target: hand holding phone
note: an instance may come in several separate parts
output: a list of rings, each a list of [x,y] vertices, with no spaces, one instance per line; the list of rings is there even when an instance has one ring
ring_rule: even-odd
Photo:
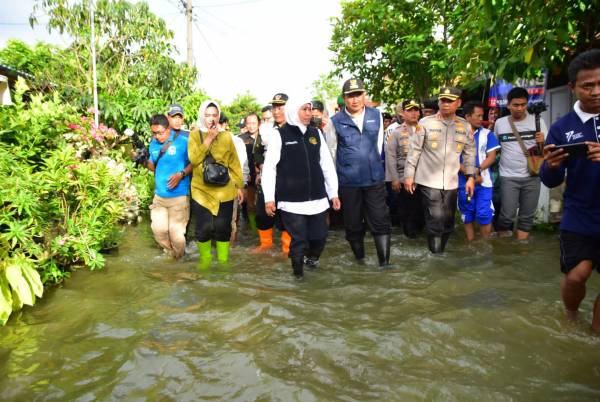
[[[556,148],[561,149],[567,154],[569,158],[578,157],[586,157],[588,153],[588,145],[583,142],[578,143],[566,144],[557,145]]]

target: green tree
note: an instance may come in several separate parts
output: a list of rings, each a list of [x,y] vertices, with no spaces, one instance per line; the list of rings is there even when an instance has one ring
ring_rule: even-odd
[[[231,128],[237,130],[237,124],[250,113],[257,113],[260,119],[260,114],[262,107],[258,102],[256,98],[248,92],[237,95],[229,105],[222,105],[222,109],[229,119],[230,125]]]
[[[342,3],[342,15],[334,20],[334,28],[330,47],[336,54],[337,73],[347,71],[366,80],[370,91],[374,96],[391,103],[403,97],[414,95],[424,100],[441,84],[463,84],[492,75],[510,80],[518,77],[528,78],[538,76],[543,67],[552,71],[560,70],[578,52],[598,45],[600,18],[598,12],[600,1],[562,0],[442,0],[427,0],[416,2],[405,0],[350,0]]]
[[[314,80],[311,85],[311,94],[314,98],[324,102],[334,102],[340,94],[341,92],[342,83],[334,75],[330,74],[321,74],[318,79]]]
[[[590,48],[600,46],[600,0],[481,0],[476,2],[462,1],[456,9],[464,17],[453,32],[455,39],[453,45],[461,56],[455,67],[456,73],[468,79],[482,74],[486,74],[512,81],[518,77],[533,78],[538,76],[543,68],[553,73],[564,71],[567,64],[577,54]]]
[[[167,29],[165,21],[153,14],[145,2],[134,3],[124,0],[97,0],[95,4],[95,40],[100,110],[107,123],[121,130],[127,127],[132,127],[139,131],[146,129],[147,119],[154,113],[163,112],[168,104],[181,99],[193,92],[197,71],[192,67],[175,62],[172,57],[177,51],[172,42],[173,32]],[[60,58],[60,63],[52,63],[31,73],[37,73],[55,85],[63,98],[84,109],[92,104],[92,82],[89,7],[89,1],[49,0],[38,0],[30,19],[32,25],[36,25],[38,14],[50,17],[47,26],[50,32],[57,31],[67,34],[73,41],[64,51],[55,52]]]
[[[452,13],[447,1],[425,0],[420,2],[389,0],[353,0],[342,3],[342,16],[334,19],[334,26],[330,49],[336,53],[337,74],[346,71],[365,80],[370,92],[376,98],[393,104],[404,96],[416,96],[422,99],[427,98],[432,88],[449,81],[453,78],[449,68],[454,58],[453,54],[449,49],[449,39],[453,24]]]

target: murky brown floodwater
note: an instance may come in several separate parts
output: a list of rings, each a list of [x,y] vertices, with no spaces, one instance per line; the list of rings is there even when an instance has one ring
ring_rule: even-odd
[[[249,234],[232,253],[232,262],[228,268],[214,266],[209,271],[197,272],[195,259],[182,263],[169,262],[155,249],[147,224],[128,230],[125,241],[117,254],[108,256],[107,269],[97,272],[78,271],[62,288],[48,292],[36,306],[12,317],[7,326],[0,329],[0,400],[36,401],[55,400],[84,401],[100,400],[163,401],[226,400],[333,401],[372,400],[497,401],[600,401],[600,338],[589,331],[592,298],[600,289],[600,279],[594,274],[583,307],[585,322],[574,326],[563,321],[559,295],[558,244],[556,235],[536,234],[529,245],[503,239],[466,246],[459,227],[444,257],[432,257],[426,250],[425,239],[414,241],[394,235],[393,259],[398,269],[381,272],[375,265],[374,249],[369,248],[368,267],[354,265],[342,232],[332,232],[319,270],[308,272],[302,283],[294,280],[287,260],[278,255],[253,256],[248,253],[255,240]]]

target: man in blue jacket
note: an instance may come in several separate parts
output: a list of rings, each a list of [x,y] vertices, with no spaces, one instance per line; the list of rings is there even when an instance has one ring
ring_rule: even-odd
[[[339,184],[339,193],[342,204],[346,237],[357,260],[362,261],[365,255],[364,248],[365,220],[374,237],[380,267],[389,265],[391,229],[389,210],[386,203],[385,170],[381,156],[383,148],[383,122],[382,115],[377,109],[365,106],[365,90],[363,81],[352,77],[343,84],[342,92],[345,108],[332,117],[336,152],[336,168]]]
[[[552,125],[547,136],[544,152],[545,161],[540,172],[542,182],[549,187],[556,187],[566,180],[566,189],[564,193],[564,211],[560,226],[561,270],[565,275],[561,283],[561,294],[566,309],[567,317],[574,320],[578,317],[579,307],[586,294],[586,283],[595,268],[600,273],[600,48],[581,53],[570,63],[568,71],[569,85],[579,100],[575,103],[573,111],[564,116]],[[596,298],[593,311],[592,329],[600,334],[600,293]],[[581,143],[581,152],[572,148],[567,150],[561,147]]]

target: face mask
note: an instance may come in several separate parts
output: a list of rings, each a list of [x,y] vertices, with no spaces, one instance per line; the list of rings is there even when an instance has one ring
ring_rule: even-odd
[[[322,123],[322,118],[312,116],[310,121],[310,125],[317,128],[320,128]]]

